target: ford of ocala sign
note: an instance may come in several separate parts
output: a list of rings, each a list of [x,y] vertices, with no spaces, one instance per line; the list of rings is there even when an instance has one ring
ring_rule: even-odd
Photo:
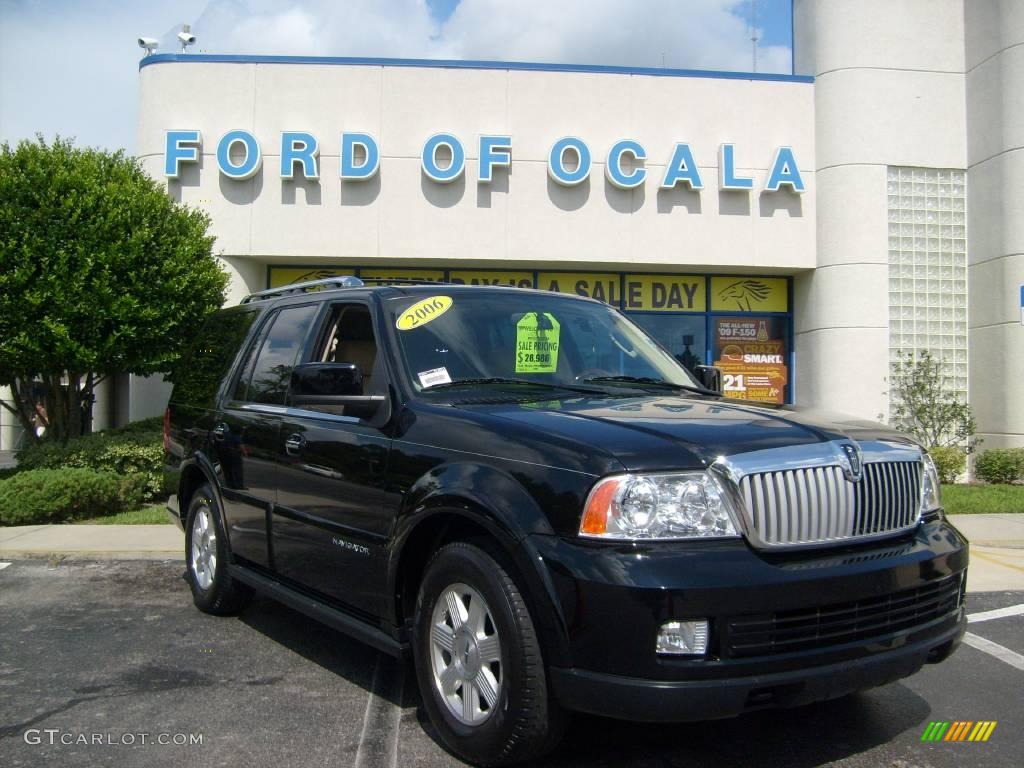
[[[229,179],[242,180],[250,178],[261,170],[263,157],[259,143],[251,131],[238,129],[227,132],[217,143],[216,160],[220,174]],[[438,133],[426,139],[421,152],[422,173],[437,184],[452,183],[465,173],[467,158],[464,142],[451,133]],[[562,186],[575,186],[585,181],[590,175],[593,160],[590,148],[580,137],[568,136],[556,140],[549,151],[547,167],[551,179]],[[294,131],[281,133],[279,176],[283,178],[319,179],[319,141],[309,132]],[[356,182],[373,178],[379,170],[380,150],[377,141],[367,133],[347,132],[341,134],[339,172],[340,179]],[[636,140],[622,139],[613,144],[605,158],[605,174],[609,183],[624,190],[644,185],[648,170],[641,165],[648,159],[646,148]],[[178,178],[183,164],[197,162],[203,148],[200,130],[168,130],[166,134],[164,173],[169,178]],[[682,185],[693,190],[703,190],[704,183],[688,143],[676,143],[671,151],[659,187],[669,189]],[[511,166],[512,138],[506,135],[481,135],[477,145],[477,177],[480,184],[492,182],[495,169]],[[792,147],[782,146],[775,150],[763,187],[767,191],[787,190],[796,193],[804,193],[805,187]],[[735,144],[725,143],[719,146],[719,189],[745,191],[754,189],[754,178],[737,173]]]

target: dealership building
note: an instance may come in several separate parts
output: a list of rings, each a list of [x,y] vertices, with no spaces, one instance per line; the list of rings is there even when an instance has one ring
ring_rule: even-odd
[[[481,62],[160,54],[141,60],[138,155],[149,174],[166,181],[171,197],[209,212],[217,250],[230,274],[229,304],[257,290],[333,275],[523,286],[587,295],[621,308],[686,364],[722,366],[727,395],[763,402],[813,406],[871,419],[890,414],[888,376],[900,353],[928,350],[944,361],[951,387],[970,399],[985,447],[1024,446],[1024,4],[1009,0],[795,0],[793,75]],[[123,376],[104,386],[95,407],[96,427],[161,412],[168,392],[163,381]]]

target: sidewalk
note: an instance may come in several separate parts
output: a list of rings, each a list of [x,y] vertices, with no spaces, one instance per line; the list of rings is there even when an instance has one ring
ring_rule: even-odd
[[[27,558],[47,558],[54,555],[80,559],[171,559],[184,560],[184,536],[174,525],[38,525],[0,528],[0,560]],[[1024,590],[1024,514],[998,515],[956,515],[949,518],[971,541],[971,564],[968,580],[968,591]]]
[[[1011,514],[950,515],[949,519],[970,541],[971,561],[968,574],[968,592],[979,592],[1014,590],[1024,590],[1024,513]]]
[[[17,526],[0,528],[0,559],[47,558],[54,555],[77,559],[184,559],[184,535],[175,525],[84,525],[62,524],[58,525]]]

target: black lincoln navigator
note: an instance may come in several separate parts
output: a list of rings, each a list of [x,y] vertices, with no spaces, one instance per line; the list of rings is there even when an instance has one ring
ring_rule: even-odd
[[[836,697],[901,678],[950,655],[963,636],[967,542],[944,518],[934,466],[919,444],[875,423],[725,400],[711,368],[693,375],[620,312],[593,300],[532,290],[452,285],[369,285],[350,277],[258,293],[210,318],[180,369],[164,422],[168,467],[178,480],[168,508],[185,533],[188,577],[197,607],[214,614],[234,614],[257,590],[415,665],[425,710],[449,749],[480,765],[529,761],[556,745],[571,709],[632,720],[669,721],[722,718],[765,707],[789,707]]]

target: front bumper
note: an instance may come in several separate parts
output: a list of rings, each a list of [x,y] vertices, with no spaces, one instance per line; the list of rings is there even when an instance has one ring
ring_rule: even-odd
[[[794,671],[703,681],[672,681],[639,679],[572,669],[551,669],[551,677],[555,693],[562,705],[570,709],[608,717],[647,722],[677,722],[728,718],[750,711],[775,707],[794,707],[835,698],[861,690],[886,684],[916,673],[925,663],[942,661],[958,647],[967,622],[962,612],[954,626],[930,640],[849,662],[843,662]]]
[[[964,631],[963,585],[968,560],[967,543],[947,522],[933,521],[898,539],[856,547],[771,555],[756,552],[741,541],[611,545],[545,536],[530,536],[545,565],[566,638],[569,662],[551,670],[555,694],[567,708],[627,719],[665,721],[726,717],[765,706],[795,706],[883,684],[914,673],[927,661],[940,661],[955,649]],[[710,621],[709,653],[700,659],[655,654],[657,629],[666,621],[702,618]],[[753,654],[737,639],[740,626],[755,622],[784,628],[758,636]],[[947,598],[929,603],[936,609],[917,618],[916,600],[941,589]],[[799,643],[786,645],[795,625],[805,627]]]

